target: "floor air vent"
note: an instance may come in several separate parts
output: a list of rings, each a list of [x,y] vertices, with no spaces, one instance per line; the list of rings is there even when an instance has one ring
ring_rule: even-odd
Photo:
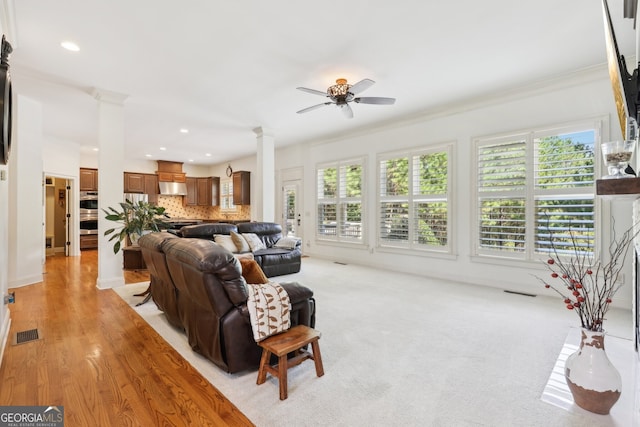
[[[536,297],[536,295],[534,294],[527,293],[515,291],[508,290],[504,290],[505,294],[506,293],[512,294],[525,296],[532,297]]]
[[[30,329],[32,330],[21,331],[16,333],[15,342],[16,345],[25,343],[38,340],[40,339],[38,329]]]

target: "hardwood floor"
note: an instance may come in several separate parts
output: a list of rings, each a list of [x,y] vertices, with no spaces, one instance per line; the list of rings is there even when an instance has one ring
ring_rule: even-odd
[[[197,372],[118,296],[111,290],[100,290],[95,287],[97,272],[97,251],[83,251],[81,257],[47,256],[44,282],[15,289],[16,301],[10,308],[12,320],[10,334],[0,369],[0,405],[41,405],[64,406],[65,426],[246,426],[253,425],[239,410]],[[16,345],[11,342],[17,332],[38,328],[40,339]],[[125,272],[125,283],[133,283],[148,280],[147,273]]]

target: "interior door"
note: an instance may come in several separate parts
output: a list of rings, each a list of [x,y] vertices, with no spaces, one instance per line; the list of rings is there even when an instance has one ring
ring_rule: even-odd
[[[67,179],[65,188],[66,194],[65,200],[66,200],[65,225],[65,232],[66,240],[64,246],[64,251],[66,257],[71,255],[72,226],[71,228],[71,209],[72,207],[70,202],[71,200],[71,190],[70,181]]]
[[[295,236],[301,238],[304,243],[302,217],[301,182],[300,180],[284,181],[283,184],[282,190],[283,210],[282,208],[283,216],[282,220],[283,234],[286,236]]]

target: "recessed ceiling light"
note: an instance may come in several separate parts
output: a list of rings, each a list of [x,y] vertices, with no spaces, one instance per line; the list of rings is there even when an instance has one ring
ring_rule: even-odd
[[[79,47],[76,43],[69,41],[63,41],[61,44],[61,46],[65,49],[73,52],[77,52],[81,49]]]
[[[194,162],[194,159],[190,159],[187,161],[191,162]]]
[[[210,157],[211,157],[211,153],[206,153],[205,156]]]
[[[181,133],[185,134],[189,133],[189,130],[185,128],[181,128],[180,131]]]
[[[159,149],[162,151],[166,151],[166,147],[160,147]]]
[[[94,146],[93,151],[97,151],[95,152],[99,151],[99,148],[95,147]]]
[[[147,154],[144,156],[148,157],[152,157],[152,155],[151,154]]]

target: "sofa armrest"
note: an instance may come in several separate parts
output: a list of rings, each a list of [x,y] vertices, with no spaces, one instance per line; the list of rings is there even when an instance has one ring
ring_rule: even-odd
[[[297,282],[285,282],[279,284],[284,288],[288,295],[292,305],[313,298],[313,291]]]

